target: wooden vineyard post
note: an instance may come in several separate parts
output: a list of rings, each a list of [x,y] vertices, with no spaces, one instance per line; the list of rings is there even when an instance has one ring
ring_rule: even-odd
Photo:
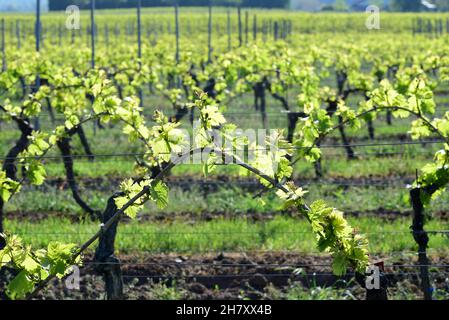
[[[93,70],[95,67],[95,0],[91,0],[90,16],[90,20],[91,24],[90,26],[91,46],[91,66]]]
[[[231,29],[231,15],[230,10],[228,7],[227,14],[227,26],[228,44],[228,51],[231,51],[232,47]]]
[[[41,33],[42,29],[41,22],[40,1],[41,0],[37,0],[36,5],[36,12],[35,33],[35,38],[36,52],[40,52],[41,40]],[[33,89],[34,93],[38,91],[40,87],[40,76],[39,73],[36,77],[35,83],[35,87]],[[38,117],[34,117],[34,126],[36,130],[40,130],[40,122]]]
[[[274,41],[277,41],[279,36],[279,25],[277,21],[275,21],[274,24]]]
[[[142,67],[142,43],[141,36],[142,32],[141,27],[141,0],[138,0],[137,9],[137,32],[138,52],[138,57],[139,71],[141,71]],[[142,88],[139,88],[138,92],[140,103],[140,107],[143,107],[143,95]]]
[[[263,43],[266,43],[267,39],[267,32],[268,26],[267,21],[264,20],[263,22],[262,31],[262,39]]]
[[[41,22],[40,17],[41,19],[40,12],[40,0],[37,0],[36,5],[36,19],[35,28],[36,46],[36,52],[39,52],[40,50],[41,31]]]
[[[1,37],[1,42],[0,40],[1,48],[2,62],[1,71],[4,72],[5,72],[7,67],[6,64],[6,57],[5,38],[5,21],[3,17],[0,22],[0,26],[1,30],[0,29]],[[0,248],[3,248],[4,244],[5,243],[0,242]],[[3,228],[0,224],[0,230],[3,230]],[[19,42],[20,44],[20,39]],[[1,125],[1,120],[0,123]]]
[[[414,213],[412,229],[413,235],[415,241],[418,245],[418,262],[420,269],[421,285],[424,295],[424,300],[432,300],[432,289],[430,283],[429,272],[428,268],[429,262],[427,255],[427,249],[429,238],[427,233],[424,229],[425,218],[424,213],[424,206],[421,199],[421,188],[415,188],[410,191],[410,196],[413,209]]]
[[[17,44],[17,48],[20,49],[21,49],[21,31],[20,20],[17,20],[16,23],[16,32]]]
[[[178,3],[176,3],[175,6],[174,10],[175,12],[175,27],[176,45],[176,52],[175,56],[176,62],[178,65],[180,57],[179,48],[179,10]]]
[[[3,17],[1,20],[1,42],[2,60],[2,70],[3,72],[6,71],[6,54],[5,35],[5,20]]]
[[[249,12],[247,11],[245,11],[245,45],[248,45],[249,39]]]
[[[257,25],[257,16],[258,15],[254,14],[253,19],[253,41],[257,41],[257,32],[258,34]]]
[[[212,4],[210,0],[208,8],[208,63],[211,63],[212,61]]]
[[[90,27],[91,47],[91,68],[94,69],[95,67],[95,0],[91,0],[90,13]],[[93,129],[94,137],[96,134],[97,126],[97,122],[93,121]]]
[[[241,47],[243,43],[242,26],[241,11],[241,7],[238,7],[238,26],[239,42],[239,47]]]
[[[433,32],[433,28],[432,21],[430,20],[428,20],[427,25],[427,32],[432,39]]]

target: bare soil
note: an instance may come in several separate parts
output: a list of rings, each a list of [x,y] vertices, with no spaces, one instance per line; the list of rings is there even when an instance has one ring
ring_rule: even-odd
[[[353,273],[343,277],[335,277],[330,270],[331,260],[328,256],[299,255],[295,253],[275,252],[255,253],[198,254],[185,256],[170,254],[149,255],[145,254],[120,256],[125,287],[125,299],[171,299],[175,298],[192,299],[279,299],[279,293],[285,292],[290,287],[299,285],[305,288],[327,287],[342,288],[349,290],[351,298],[364,299],[365,291],[353,279]],[[84,266],[81,270],[81,279],[80,290],[68,290],[62,281],[53,281],[46,290],[40,294],[39,299],[105,299],[103,282],[93,263],[86,257]],[[417,262],[410,258],[403,258],[392,261],[389,257],[376,257],[375,261],[384,260],[391,294],[399,290],[407,290],[420,297],[419,276],[419,269],[410,267]],[[436,286],[444,289],[446,276],[449,267],[432,269],[432,277]],[[449,261],[448,257],[433,256],[430,261],[436,266],[447,265]],[[176,295],[169,295],[163,290],[175,286],[173,291]],[[167,286],[162,290],[161,283]]]

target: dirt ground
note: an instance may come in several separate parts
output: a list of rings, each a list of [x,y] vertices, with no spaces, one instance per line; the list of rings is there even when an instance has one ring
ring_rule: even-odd
[[[161,254],[121,255],[120,260],[124,283],[125,299],[251,299],[255,300],[266,299],[278,299],[293,286],[309,289],[330,287],[347,291],[351,299],[365,299],[365,290],[357,284],[352,273],[340,278],[334,276],[330,270],[331,258],[327,256],[305,256],[282,252],[256,252],[252,253],[237,253],[189,255]],[[80,290],[67,290],[64,280],[55,280],[39,295],[38,299],[105,299],[104,284],[101,276],[96,270],[96,265],[87,256],[80,272]],[[419,282],[419,269],[410,267],[417,262],[409,258],[402,258],[393,262],[385,262],[385,271],[389,284],[389,294],[393,295],[398,291],[406,291],[416,296],[421,297]],[[431,269],[434,285],[444,290],[447,286],[446,275],[449,267]],[[448,265],[449,257],[433,256],[430,260],[434,266]],[[384,260],[388,257],[376,257],[377,261]],[[3,274],[2,279],[7,279]]]

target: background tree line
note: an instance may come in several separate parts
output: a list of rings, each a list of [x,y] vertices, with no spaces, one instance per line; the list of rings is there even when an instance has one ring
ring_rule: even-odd
[[[336,11],[345,11],[350,10],[352,4],[357,3],[363,5],[375,4],[381,6],[384,10],[414,12],[430,10],[422,3],[427,3],[432,5],[436,5],[438,11],[449,11],[449,0],[373,0],[358,1],[350,0],[297,0],[294,2],[305,3],[309,1],[319,4],[314,6],[319,8],[321,3],[322,9],[329,10],[329,7]],[[248,7],[271,8],[288,8],[290,5],[290,0],[142,0],[142,6],[148,7],[172,6],[176,1],[181,6],[207,6],[211,1],[214,6],[237,6]],[[87,9],[90,5],[90,0],[49,0],[49,9],[54,11],[57,10],[65,10],[68,5],[77,5],[82,9]],[[96,0],[96,6],[99,9],[114,8],[130,8],[136,6],[138,0]]]
[[[449,0],[429,0],[425,1],[419,0],[392,0],[391,2],[390,9],[393,11],[398,11],[413,12],[424,11],[429,10],[424,3],[432,5],[436,5],[436,10],[441,11],[449,11]]]
[[[215,6],[233,6],[252,7],[275,8],[286,8],[289,4],[289,0],[212,0],[212,4]],[[50,10],[65,10],[68,5],[78,5],[82,10],[90,7],[90,0],[49,0],[49,6]],[[137,3],[137,0],[96,0],[96,6],[98,9],[109,8],[126,8],[135,7]],[[172,6],[177,0],[142,0],[142,6],[149,7]],[[206,6],[209,4],[210,0],[178,0],[179,6]]]

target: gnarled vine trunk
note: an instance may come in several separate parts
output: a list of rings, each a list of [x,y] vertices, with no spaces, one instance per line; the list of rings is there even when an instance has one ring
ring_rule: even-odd
[[[338,119],[339,126],[338,128],[342,142],[343,146],[346,151],[347,157],[350,160],[356,159],[355,154],[346,135],[346,132],[343,124],[343,120],[341,116],[339,116]],[[337,110],[337,102],[335,101],[330,101],[327,110],[327,114],[331,117],[334,115]]]
[[[8,152],[2,168],[5,173],[7,178],[14,180],[18,180],[17,179],[16,175],[17,171],[16,163],[18,155],[22,152],[28,147],[29,143],[28,137],[32,134],[33,128],[28,120],[18,119],[14,119],[16,122],[21,133],[20,137],[16,142],[14,146]],[[4,218],[4,202],[0,197],[0,233],[4,232],[3,220]],[[3,249],[6,244],[4,239],[0,237],[0,249]]]
[[[84,131],[83,127],[80,124],[77,128],[77,131],[76,131],[80,139],[80,141],[83,147],[84,151],[88,157],[89,161],[93,161],[95,157],[91,150],[89,143]],[[98,124],[96,124],[101,128],[103,127]]]
[[[354,152],[346,135],[343,124],[343,119],[340,115],[338,118],[339,126],[339,130],[343,145],[345,149],[347,154],[347,158],[350,160],[352,160],[356,159],[355,153]]]
[[[71,151],[70,138],[65,137],[60,140],[57,143],[59,149],[63,158],[64,167],[65,167],[67,181],[72,192],[72,195],[77,204],[87,213],[94,219],[98,219],[98,212],[91,208],[82,198],[79,192],[73,167],[74,165],[72,156]]]
[[[108,300],[119,300],[123,299],[123,278],[119,259],[115,255],[115,241],[119,219],[113,225],[102,234],[99,239],[99,244],[96,250],[94,260],[96,264],[96,270],[102,274],[105,282],[105,287]],[[115,203],[115,198],[121,195],[120,193],[116,193],[108,199],[107,206],[102,217],[102,223],[106,223],[117,211],[117,207]]]
[[[258,110],[261,112],[262,120],[262,124],[264,129],[268,129],[268,121],[266,111],[266,100],[265,83],[266,82],[263,81],[259,82],[254,85],[254,89],[256,104],[256,110]]]
[[[432,289],[430,283],[428,267],[429,265],[429,260],[427,256],[427,249],[429,238],[427,233],[424,228],[425,221],[424,210],[424,206],[421,199],[421,193],[422,189],[418,188],[415,188],[410,191],[410,196],[413,209],[414,213],[412,229],[415,242],[418,244],[418,262],[420,269],[421,284],[424,295],[424,300],[432,300]]]

